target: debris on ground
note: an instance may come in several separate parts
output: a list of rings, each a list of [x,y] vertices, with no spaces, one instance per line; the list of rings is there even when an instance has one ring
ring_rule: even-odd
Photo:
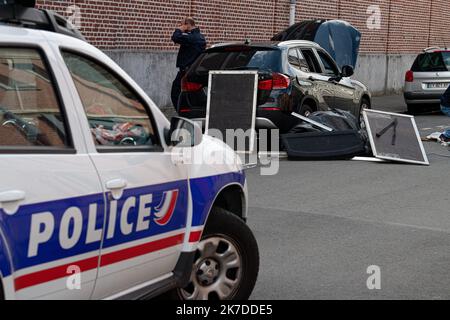
[[[349,112],[336,109],[326,111],[320,111],[312,113],[309,117],[304,117],[293,113],[293,115],[303,120],[288,133],[281,136],[283,146],[291,160],[331,160],[350,159],[356,156],[368,155],[370,147],[365,134],[363,134],[359,128],[358,119]]]
[[[434,141],[440,143],[444,146],[450,146],[450,129],[447,130],[443,132],[435,132],[421,139],[424,141]]]

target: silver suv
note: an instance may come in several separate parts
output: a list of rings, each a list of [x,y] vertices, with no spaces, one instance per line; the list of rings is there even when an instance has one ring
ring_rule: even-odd
[[[424,105],[434,105],[439,106],[441,97],[450,85],[450,50],[437,47],[425,49],[423,53],[419,54],[410,70],[406,72],[405,79],[404,95],[405,101],[408,107],[408,112],[413,114],[420,110]]]

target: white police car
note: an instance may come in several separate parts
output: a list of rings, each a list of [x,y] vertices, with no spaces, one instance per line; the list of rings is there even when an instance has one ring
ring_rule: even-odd
[[[219,141],[209,137],[202,137],[200,128],[189,120],[177,119],[171,124],[133,80],[103,53],[80,39],[80,35],[69,27],[62,18],[49,12],[32,9],[10,10],[10,6],[2,6],[0,13],[0,75],[0,296],[6,299],[132,299],[149,298],[163,294],[180,299],[246,299],[251,295],[258,274],[259,258],[256,241],[246,224],[247,196],[246,178],[234,152]],[[220,151],[235,162],[187,164],[178,153],[180,149],[195,149],[203,156]],[[176,147],[178,136],[169,134],[178,128],[190,129],[193,138]]]

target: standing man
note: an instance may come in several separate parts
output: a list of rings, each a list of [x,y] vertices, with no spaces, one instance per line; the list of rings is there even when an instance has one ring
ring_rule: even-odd
[[[441,98],[441,111],[446,115],[450,117],[450,87],[448,87],[448,88],[444,94]],[[445,132],[440,136],[441,141],[445,142],[450,143],[450,128],[447,128]]]
[[[171,93],[172,102],[176,110],[177,109],[179,96],[181,92],[181,80],[187,70],[194,62],[198,57],[206,48],[206,39],[201,33],[199,28],[197,27],[193,18],[186,18],[182,23],[175,31],[172,36],[173,42],[180,45],[176,66],[180,69],[173,83]]]
[[[450,86],[449,86],[442,97],[441,98],[441,111],[446,115],[450,117]]]

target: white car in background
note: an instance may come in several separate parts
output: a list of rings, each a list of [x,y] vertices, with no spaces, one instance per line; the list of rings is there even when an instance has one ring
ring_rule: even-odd
[[[204,299],[248,299],[256,282],[259,265],[258,247],[253,235],[245,222],[247,215],[247,185],[242,166],[234,152],[221,141],[202,135],[201,128],[188,120],[176,117],[171,124],[137,84],[107,56],[89,44],[60,17],[50,12],[28,8],[23,16],[8,18],[13,13],[7,5],[0,8],[0,17],[5,25],[0,26],[0,299],[144,299],[166,293],[173,298],[189,300]],[[220,164],[188,164],[174,154],[176,149],[195,149],[204,154],[220,151],[233,161]],[[181,127],[194,134],[181,145],[176,133]]]
[[[408,107],[408,112],[414,114],[421,110],[424,106],[433,105],[438,109],[440,104],[440,99],[446,90],[450,85],[450,50],[445,48],[438,48],[434,47],[423,50],[425,51],[418,55],[411,69],[406,72],[405,79],[404,95],[405,101]]]

